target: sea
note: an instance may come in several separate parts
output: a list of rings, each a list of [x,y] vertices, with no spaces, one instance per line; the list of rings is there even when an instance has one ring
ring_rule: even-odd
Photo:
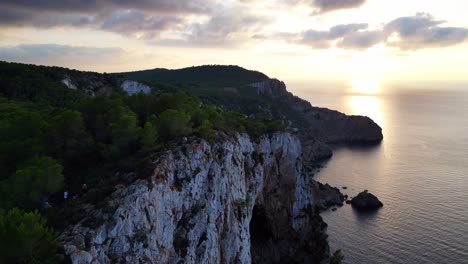
[[[341,249],[345,257],[344,263],[388,263],[417,264],[430,263],[447,264],[468,263],[468,85],[458,85],[452,89],[450,84],[424,85],[405,87],[391,86],[376,94],[358,94],[347,88],[328,90],[324,84],[288,85],[293,93],[311,102],[312,105],[338,110],[349,115],[362,115],[369,116],[382,127],[384,136],[382,143],[373,147],[343,146],[335,146],[333,156],[315,176],[317,180],[340,188],[343,193],[353,197],[365,189],[374,194],[383,202],[384,206],[376,212],[368,213],[359,213],[348,205],[321,214],[328,226],[329,241],[332,251]]]

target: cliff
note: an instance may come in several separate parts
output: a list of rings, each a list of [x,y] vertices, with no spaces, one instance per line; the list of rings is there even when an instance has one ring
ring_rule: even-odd
[[[303,173],[301,142],[289,133],[279,133],[269,136],[265,136],[254,142],[246,135],[242,134],[219,143],[210,144],[205,141],[195,141],[167,152],[154,162],[154,170],[150,178],[139,180],[128,186],[119,186],[118,190],[109,197],[104,208],[97,209],[85,204],[89,216],[76,225],[71,227],[61,235],[66,254],[70,256],[73,263],[252,263],[316,263],[327,262],[329,254],[325,231],[326,225],[319,216],[316,207],[319,203],[316,183]]]

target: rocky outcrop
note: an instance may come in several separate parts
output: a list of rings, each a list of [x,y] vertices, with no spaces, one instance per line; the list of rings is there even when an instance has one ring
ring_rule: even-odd
[[[91,72],[84,72],[73,70],[63,70],[67,72],[63,74],[63,78],[61,81],[67,88],[80,91],[84,93],[89,96],[107,96],[117,92],[122,91],[119,85],[123,80],[119,79],[107,74],[102,74]]]
[[[151,87],[148,86],[135,81],[127,80],[121,84],[121,88],[130,95],[131,95],[139,93],[143,93],[147,94],[151,92]]]
[[[66,78],[62,80],[62,83],[70,89],[75,90],[78,88],[72,83],[72,81],[68,78]]]
[[[356,209],[365,211],[374,210],[379,208],[383,206],[383,203],[374,195],[365,190],[357,195],[357,196],[351,199],[351,205]]]
[[[324,184],[317,182],[318,186],[320,201],[320,209],[322,210],[326,210],[331,207],[336,206],[342,206],[345,199],[345,196],[342,194],[338,188],[330,186],[329,184]]]
[[[303,173],[301,144],[297,138],[286,132],[260,138],[256,144],[247,135],[239,135],[220,143],[210,144],[205,141],[196,141],[169,151],[154,162],[154,170],[151,178],[138,180],[129,186],[120,186],[106,202],[106,207],[101,209],[88,209],[88,218],[71,227],[60,236],[65,250],[74,263],[257,263],[319,263],[328,261],[329,252],[325,231],[326,225],[319,216],[316,208],[319,201],[314,181]]]

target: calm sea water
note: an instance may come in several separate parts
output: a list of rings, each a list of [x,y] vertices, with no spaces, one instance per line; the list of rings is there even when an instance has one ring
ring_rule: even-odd
[[[364,214],[355,212],[348,204],[336,211],[323,213],[324,220],[329,224],[328,231],[332,250],[341,249],[345,256],[345,263],[443,263],[451,264],[468,263],[468,93],[460,92],[445,92],[417,90],[388,95],[364,96],[336,92],[328,94],[312,90],[292,90],[298,95],[308,100],[314,105],[338,110],[348,114],[370,115],[383,129],[384,139],[381,145],[369,148],[337,148],[333,157],[316,176],[317,180],[339,187],[344,186],[349,188],[342,192],[352,196],[365,189],[375,194],[384,203],[384,207],[374,213]]]

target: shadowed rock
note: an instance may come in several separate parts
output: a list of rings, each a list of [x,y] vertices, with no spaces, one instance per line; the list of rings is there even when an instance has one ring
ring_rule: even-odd
[[[379,201],[377,197],[366,190],[359,194],[351,200],[351,203],[353,207],[359,210],[367,211],[371,210],[375,210],[383,206],[383,203]]]

